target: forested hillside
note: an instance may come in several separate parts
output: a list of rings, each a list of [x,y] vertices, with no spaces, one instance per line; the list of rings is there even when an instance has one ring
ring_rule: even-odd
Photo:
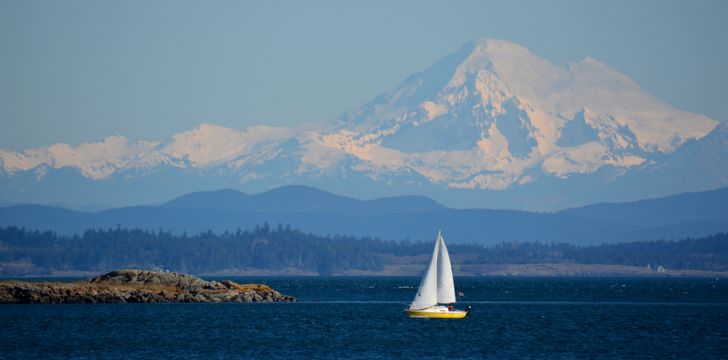
[[[377,272],[392,264],[426,264],[433,248],[430,242],[395,242],[345,236],[320,236],[293,229],[289,226],[264,224],[251,230],[220,233],[207,232],[193,235],[176,235],[163,231],[154,232],[135,229],[88,230],[79,236],[62,236],[52,232],[30,231],[15,227],[0,228],[0,275],[7,276],[48,274],[72,271],[98,272],[122,268],[158,268],[198,274],[228,272],[308,274],[330,275],[362,271]],[[659,241],[637,242],[596,246],[578,246],[567,244],[520,243],[506,242],[490,247],[480,245],[452,244],[448,247],[455,265],[565,263],[580,264],[603,264],[657,267],[661,265],[668,268],[724,271],[728,270],[728,234],[721,233],[710,237],[674,241]]]

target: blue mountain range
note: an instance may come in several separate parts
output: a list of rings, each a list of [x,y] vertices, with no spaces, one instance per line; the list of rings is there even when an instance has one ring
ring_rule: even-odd
[[[267,222],[272,226],[284,224],[321,235],[336,234],[377,237],[388,240],[430,240],[438,230],[443,230],[449,242],[491,245],[502,241],[571,243],[582,245],[634,241],[698,237],[728,230],[728,188],[677,195],[633,202],[596,204],[549,213],[490,209],[452,209],[423,196],[404,196],[362,200],[334,194],[307,186],[285,186],[257,194],[246,194],[232,189],[191,193],[156,206],[138,206],[117,208],[93,212],[72,210],[57,206],[37,205],[14,205],[0,208],[0,226],[17,226],[29,229],[50,230],[65,234],[78,234],[93,228],[136,228],[193,234],[209,230],[220,233],[240,229],[249,229]]]

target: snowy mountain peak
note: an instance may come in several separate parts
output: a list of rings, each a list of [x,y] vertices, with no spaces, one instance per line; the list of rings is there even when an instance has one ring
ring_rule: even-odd
[[[425,188],[440,191],[459,189],[505,191],[543,182],[551,183],[598,174],[601,170],[618,177],[662,161],[686,143],[705,137],[718,123],[706,117],[677,110],[648,94],[627,76],[590,57],[561,65],[555,65],[520,46],[504,40],[480,39],[468,43],[423,71],[413,74],[396,87],[346,114],[329,126],[296,129],[258,126],[240,130],[204,123],[191,130],[178,133],[163,141],[133,141],[120,136],[112,136],[101,142],[75,146],[60,144],[22,151],[0,150],[0,161],[6,177],[34,170],[41,179],[49,169],[72,168],[88,179],[105,179],[120,173],[132,179],[153,169],[166,167],[229,179],[228,187],[244,184],[262,189],[289,183],[305,183],[329,189],[328,184],[341,184],[343,179],[353,179],[384,188],[378,195],[401,189]],[[354,189],[347,194],[356,195],[361,189]]]
[[[564,179],[576,174],[591,174],[604,167],[629,169],[649,162],[653,155],[672,152],[685,141],[704,137],[717,123],[705,117],[676,110],[646,93],[628,77],[590,57],[564,66],[555,65],[533,54],[524,47],[502,40],[482,39],[467,44],[454,53],[438,61],[429,68],[408,78],[396,88],[346,115],[339,135],[356,134],[346,142],[350,147],[340,149],[378,168],[371,156],[372,151],[388,154],[388,159],[397,159],[397,171],[420,173],[430,181],[457,188],[501,189],[533,181],[534,171]],[[447,159],[448,167],[441,167],[443,157]],[[352,150],[351,143],[357,143],[356,151]]]
[[[59,143],[46,147],[34,148],[19,152],[2,149],[0,153],[3,168],[8,174],[35,169],[40,167],[57,169],[69,167],[77,169],[85,177],[97,180],[108,178],[119,171],[134,169],[147,169],[165,165],[181,168],[203,168],[232,161],[253,153],[265,145],[290,138],[294,132],[292,129],[260,126],[239,130],[208,124],[201,124],[191,130],[175,134],[167,141],[131,141],[122,136],[117,135],[107,137],[103,142],[82,144],[78,146]]]
[[[129,166],[142,166],[154,161],[147,156],[148,150],[159,144],[154,142],[140,141],[130,141],[123,136],[115,135],[105,138],[102,142],[92,143],[87,143],[76,146],[60,143],[45,147],[31,149],[21,152],[15,152],[7,150],[0,150],[0,157],[5,171],[10,174],[35,169],[40,167],[53,168],[76,167],[83,176],[94,179],[102,179],[110,176],[119,169]]]
[[[527,49],[527,48],[505,40],[489,38],[484,38],[480,39],[477,39],[465,44],[455,54],[459,53],[467,59],[478,58],[482,59],[489,58],[495,60],[502,60],[508,58],[538,58]]]

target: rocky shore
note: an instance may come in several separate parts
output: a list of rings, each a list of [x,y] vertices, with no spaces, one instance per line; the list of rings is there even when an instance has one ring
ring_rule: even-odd
[[[117,270],[84,281],[66,282],[46,282],[4,281],[0,282],[0,304],[32,304],[81,303],[148,303],[171,302],[291,302],[296,301],[294,297],[282,294],[263,284],[239,284],[232,281],[206,281],[197,277],[180,273],[137,270]]]

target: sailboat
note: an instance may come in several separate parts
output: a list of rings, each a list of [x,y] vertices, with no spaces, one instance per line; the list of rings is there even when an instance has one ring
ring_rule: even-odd
[[[417,293],[409,308],[404,309],[410,317],[417,318],[465,318],[469,313],[471,309],[469,305],[465,310],[457,310],[452,305],[448,305],[456,302],[452,268],[448,251],[441,233],[442,232],[438,232],[432,257],[426,272],[420,283]]]

